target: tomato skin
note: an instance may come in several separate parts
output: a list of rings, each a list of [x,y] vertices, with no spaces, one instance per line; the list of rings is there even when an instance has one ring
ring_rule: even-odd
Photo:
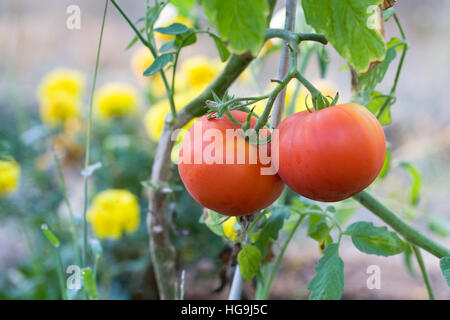
[[[240,129],[239,125],[233,124],[225,115],[221,119],[213,118],[208,120],[208,116],[202,116],[188,130],[189,134],[184,137],[179,157],[178,169],[181,178],[187,190],[194,199],[205,207],[227,216],[243,216],[252,214],[267,207],[279,197],[284,188],[284,184],[278,175],[261,175],[260,169],[268,166],[261,163],[259,155],[256,163],[250,163],[249,158],[250,152],[255,152],[259,147],[250,144],[241,136],[237,137],[234,142],[230,139],[223,143],[223,163],[194,163],[194,147],[190,155],[184,155],[192,160],[190,164],[183,161],[183,151],[188,149],[186,144],[194,145],[194,141],[198,142],[203,139],[195,134],[195,128],[201,128],[203,134],[208,129],[215,129],[225,137],[227,129]],[[230,143],[234,143],[234,156],[237,161],[237,146],[239,142],[245,143],[245,150],[240,148],[240,152],[245,152],[245,163],[238,164],[236,160],[233,164],[225,163],[226,145]],[[247,113],[240,111],[231,111],[234,118],[241,123],[246,121]],[[213,142],[208,141],[201,144],[202,161],[205,157],[205,148]],[[252,128],[257,122],[254,116],[251,121]]]
[[[386,144],[384,132],[378,120],[363,106],[353,103],[347,103],[330,107],[310,113],[306,111],[293,114],[284,120],[279,127],[279,175],[288,186],[297,193],[305,197],[315,200],[329,202],[340,201],[356,194],[364,189],[373,182],[382,168],[385,158]]]

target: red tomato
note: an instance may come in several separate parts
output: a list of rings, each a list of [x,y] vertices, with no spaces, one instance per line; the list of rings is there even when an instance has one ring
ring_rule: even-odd
[[[378,120],[363,106],[353,103],[348,103],[330,107],[310,113],[306,111],[293,114],[284,120],[279,127],[279,174],[284,182],[292,189],[300,195],[314,200],[330,202],[342,200],[352,196],[361,191],[371,184],[382,168],[385,158],[386,145],[384,132]]]
[[[278,174],[266,175],[261,174],[261,169],[270,167],[270,163],[264,162],[262,156],[268,153],[262,152],[264,147],[269,150],[267,160],[270,161],[270,145],[258,146],[248,143],[240,132],[240,126],[232,123],[226,115],[220,119],[203,116],[193,124],[184,138],[180,149],[178,169],[181,178],[186,188],[192,197],[203,206],[224,215],[233,216],[242,216],[251,214],[265,208],[274,202],[281,195],[284,185]],[[240,111],[232,111],[233,118],[242,123],[246,121],[247,113]],[[255,126],[257,120],[254,116],[251,120],[251,127]],[[227,139],[227,133],[236,135]],[[196,152],[198,158],[195,162]],[[211,157],[215,158],[213,163]]]

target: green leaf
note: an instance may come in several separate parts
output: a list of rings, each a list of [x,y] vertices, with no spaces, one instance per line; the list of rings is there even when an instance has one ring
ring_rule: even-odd
[[[434,215],[429,221],[429,229],[440,236],[445,237],[450,235],[450,221],[447,219],[441,216]]]
[[[225,217],[213,211],[208,209],[209,210],[205,210],[205,212],[200,218],[200,222],[205,224],[212,232],[221,237],[225,237],[221,223],[222,221]]]
[[[170,3],[176,7],[179,11],[179,13],[183,16],[189,16],[191,12],[195,5],[195,4],[194,0],[171,0]]]
[[[284,223],[284,220],[288,218],[290,214],[288,207],[278,206],[273,208],[268,219],[264,223],[262,226],[262,229],[255,244],[260,251],[263,257],[266,255],[268,243],[272,240],[276,240],[278,238],[278,234]]]
[[[327,246],[323,252],[323,255],[315,268],[316,272],[317,272],[313,279],[309,282],[308,287],[311,291],[309,298],[309,300],[337,300],[341,298],[344,287],[344,264],[342,260],[339,256],[339,245],[335,243],[332,243]]]
[[[356,248],[365,253],[383,256],[389,256],[399,254],[405,250],[405,243],[400,239],[396,233],[388,231],[387,227],[375,227],[372,222],[356,222],[349,226],[345,232],[352,237],[352,241]]]
[[[160,71],[161,70],[171,61],[172,55],[171,53],[166,53],[157,57],[151,65],[144,71],[143,75],[146,76],[150,76]]]
[[[210,34],[211,38],[213,38],[215,44],[219,54],[221,61],[224,62],[227,60],[230,55],[230,53],[225,44],[220,38],[213,34]]]
[[[395,101],[395,99],[393,99],[376,91],[373,91],[370,96],[370,100],[366,105],[367,109],[376,116],[377,116],[379,121],[381,125],[386,125],[391,123],[391,113],[390,108]],[[378,115],[380,111],[387,99],[391,99],[390,100],[387,104],[382,114],[378,118]]]
[[[154,29],[154,31],[164,34],[169,35],[177,35],[185,33],[189,30],[190,30],[187,26],[181,23],[174,23],[166,27],[162,27]]]
[[[312,214],[310,215],[309,216],[309,225],[307,233],[310,238],[314,239],[319,242],[327,238],[328,237],[331,230],[331,224],[328,222],[326,217],[322,215],[316,214]]]
[[[175,40],[170,40],[162,45],[159,50],[161,53],[176,49],[175,42]]]
[[[90,268],[83,268],[81,272],[85,290],[88,296],[89,301],[90,300],[98,300],[98,294],[96,285],[93,274]]]
[[[412,250],[409,244],[407,243],[406,242],[405,250],[403,253],[403,260],[406,267],[410,275],[414,277],[415,275],[416,277],[416,273],[414,270],[412,262],[412,257],[413,255]]]
[[[359,74],[359,91],[372,92],[379,83],[383,80],[391,62],[394,60],[397,54],[397,50],[401,44],[401,40],[396,38],[392,38],[387,45],[387,49],[385,57],[383,61],[381,62],[371,70],[365,73]]]
[[[262,46],[267,26],[267,20],[269,9],[268,4],[266,0],[229,0],[225,1],[221,0],[203,0],[202,3],[209,20],[217,29],[219,34],[224,40],[229,42],[229,47],[235,52],[239,54],[248,51],[255,55],[257,54]]]
[[[41,227],[41,229],[44,234],[50,243],[54,248],[59,248],[60,244],[60,242],[59,240],[54,233],[50,230],[46,224],[42,224]]]
[[[186,47],[193,44],[197,41],[197,37],[195,32],[191,29],[189,31],[183,34],[180,34],[176,36],[175,42],[175,46],[179,48]]]
[[[382,168],[378,176],[378,178],[383,178],[386,176],[390,169],[391,157],[391,153],[389,147],[386,147],[385,160]]]
[[[251,245],[244,245],[239,253],[237,258],[241,274],[244,281],[248,281],[252,279],[258,272],[260,268],[261,262],[261,252],[255,246]]]
[[[415,167],[410,164],[406,162],[402,162],[401,161],[400,166],[406,168],[411,178],[411,182],[409,190],[409,200],[411,205],[415,207],[418,203],[420,199],[421,184],[421,178],[419,173]]]
[[[448,286],[450,287],[450,257],[443,257],[440,261],[440,266],[443,274],[446,280]]]
[[[335,48],[354,68],[358,72],[363,72],[368,70],[371,62],[384,60],[386,49],[383,37],[379,33],[371,24],[377,17],[376,7],[383,1],[381,0],[303,0],[302,3],[307,23],[313,27],[316,31],[324,34],[328,40]]]

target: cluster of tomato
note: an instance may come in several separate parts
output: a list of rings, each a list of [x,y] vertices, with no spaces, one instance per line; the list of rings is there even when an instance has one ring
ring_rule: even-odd
[[[226,163],[227,152],[244,152],[247,161],[251,152],[263,146],[251,143],[242,136],[223,143],[215,143],[216,152],[221,150],[224,158],[222,163],[203,161],[211,146],[203,141],[204,137],[203,133],[210,129],[225,136],[227,129],[240,129],[239,125],[225,116],[217,118],[206,115],[197,120],[189,130],[189,135],[185,136],[181,147],[178,167],[181,178],[186,188],[193,198],[205,207],[228,216],[243,216],[252,214],[270,205],[282,194],[285,184],[297,193],[310,199],[328,202],[340,201],[356,194],[364,189],[374,181],[384,164],[386,145],[383,129],[375,116],[364,107],[353,102],[329,107],[316,111],[306,111],[295,113],[283,120],[278,128],[279,142],[276,147],[272,140],[268,145],[274,160],[274,153],[278,151],[278,172],[270,175],[261,174],[261,168],[269,165],[259,160],[255,163]],[[245,122],[247,114],[241,111],[230,111],[233,118],[239,122]],[[194,162],[193,145],[200,146],[201,156]],[[245,144],[245,151],[236,147],[240,142]],[[255,126],[257,118],[253,117],[251,127]],[[188,153],[187,158],[193,161],[186,161],[186,154],[182,153]],[[230,142],[236,146],[230,148]]]

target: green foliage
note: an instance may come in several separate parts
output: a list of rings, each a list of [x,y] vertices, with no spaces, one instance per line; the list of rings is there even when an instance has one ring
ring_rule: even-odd
[[[255,245],[260,251],[263,257],[266,255],[269,242],[278,239],[278,234],[284,223],[284,220],[288,218],[290,214],[288,207],[279,206],[275,206],[272,210],[268,219],[262,223],[262,229],[255,243]]]
[[[200,222],[205,224],[213,233],[221,237],[225,237],[221,223],[222,221],[225,217],[211,210],[205,210],[203,215],[200,218]]]
[[[384,95],[377,91],[373,91],[370,95],[370,101],[364,105],[368,108],[369,112],[370,111],[376,116],[377,116],[379,121],[381,125],[387,125],[391,123],[391,113],[390,108],[395,101],[395,99],[391,97]],[[387,103],[381,115],[379,115],[381,109],[385,104]],[[387,102],[385,101],[390,100]]]
[[[173,55],[171,54],[173,53],[164,53],[156,58],[152,64],[144,71],[143,75],[146,76],[150,76],[156,73],[161,71],[171,60]]]
[[[83,280],[84,288],[88,296],[89,301],[90,300],[98,300],[98,296],[96,284],[93,274],[90,268],[83,268],[81,271],[82,278]]]
[[[224,62],[229,59],[230,53],[228,49],[227,49],[226,45],[220,38],[215,35],[211,33],[209,35],[212,37],[218,51],[221,61]]]
[[[174,23],[166,27],[162,27],[154,29],[154,31],[164,34],[169,35],[175,35],[182,34],[188,31],[189,29],[188,27],[181,23]]]
[[[378,176],[378,178],[384,178],[388,173],[390,169],[391,157],[391,153],[389,147],[386,147],[386,149],[385,160],[382,168]]]
[[[56,236],[48,227],[45,223],[41,227],[41,229],[43,233],[46,237],[50,243],[54,248],[59,248],[60,246],[60,241]]]
[[[317,214],[311,214],[310,216],[309,214],[309,219],[308,236],[320,242],[324,240],[328,237],[332,227],[332,224],[328,222],[327,218],[325,216]]]
[[[450,287],[450,257],[443,257],[440,261],[440,266],[443,274],[449,287]]]
[[[307,286],[311,291],[310,300],[337,300],[341,298],[344,287],[344,264],[342,260],[339,256],[339,244],[333,243],[327,246],[323,252],[323,255],[315,268],[317,273]]]
[[[401,40],[396,38],[392,38],[387,45],[387,49],[385,57],[383,61],[378,64],[371,70],[365,73],[362,73],[359,77],[359,86],[358,91],[367,92],[371,92],[375,89],[376,85],[380,83],[384,78],[387,71],[391,63],[397,56],[397,52],[402,45]]]
[[[420,195],[422,182],[421,181],[421,177],[418,171],[415,167],[410,164],[406,162],[401,162],[400,166],[404,167],[408,172],[411,178],[411,183],[409,189],[409,199],[410,203],[413,207],[417,206],[418,203],[420,199]]]
[[[237,257],[240,270],[243,280],[247,281],[251,280],[258,272],[260,268],[261,264],[261,258],[262,260],[261,252],[255,246],[251,245],[243,245],[243,246]]]
[[[303,0],[302,3],[307,23],[313,27],[316,31],[324,34],[328,40],[336,49],[354,68],[358,72],[363,72],[367,70],[371,62],[383,60],[386,52],[386,48],[383,37],[379,33],[373,26],[374,19],[376,19],[376,6],[380,4],[382,0]]]
[[[170,3],[174,5],[179,11],[182,16],[188,16],[192,13],[191,12],[195,5],[195,0],[170,0]]]
[[[351,236],[353,244],[361,251],[368,254],[373,254],[383,256],[389,256],[399,254],[405,250],[405,243],[400,239],[396,233],[388,231],[387,227],[375,227],[372,222],[356,222],[349,226],[345,232],[347,234]]]
[[[202,0],[201,2],[210,21],[217,29],[220,36],[227,41],[233,52],[242,53],[248,50],[255,55],[258,53],[263,43],[264,38],[268,22],[267,21],[269,7],[266,0],[249,0],[245,1],[237,0]]]

